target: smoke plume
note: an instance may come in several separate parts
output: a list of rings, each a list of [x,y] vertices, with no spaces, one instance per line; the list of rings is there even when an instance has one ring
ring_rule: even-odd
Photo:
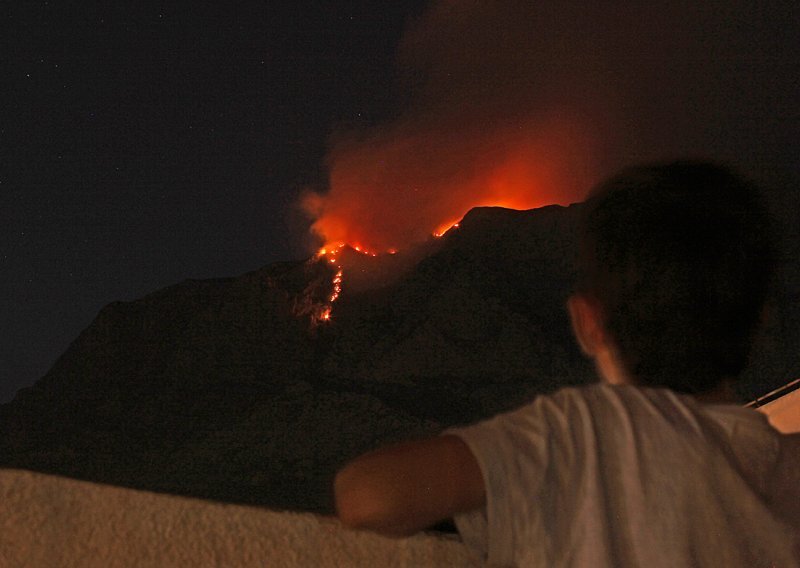
[[[598,179],[631,162],[691,155],[731,161],[744,169],[768,171],[771,158],[789,143],[789,130],[769,128],[782,117],[791,116],[797,125],[794,97],[798,58],[774,56],[776,50],[791,49],[797,17],[789,4],[732,2],[720,3],[673,2],[667,7],[650,2],[614,3],[440,0],[408,27],[397,53],[398,88],[407,95],[408,105],[396,120],[367,129],[336,134],[328,157],[329,185],[326,192],[306,194],[303,205],[315,220],[312,229],[325,243],[344,242],[378,251],[402,247],[456,221],[473,206],[492,205],[522,208],[578,201]]]

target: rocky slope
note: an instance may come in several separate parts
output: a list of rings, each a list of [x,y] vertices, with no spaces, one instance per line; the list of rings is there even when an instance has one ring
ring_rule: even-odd
[[[347,459],[380,443],[438,432],[444,427],[485,417],[560,386],[591,380],[592,372],[573,344],[563,307],[572,277],[574,229],[580,205],[564,208],[555,206],[524,212],[486,207],[472,210],[455,230],[414,250],[375,258],[343,250],[344,286],[330,322],[313,321],[331,294],[334,269],[323,259],[275,264],[236,278],[184,282],[135,301],[108,305],[43,378],[0,409],[0,464],[130,487],[299,510],[330,512],[330,483],[333,472]],[[795,235],[784,249],[784,265],[757,355],[743,382],[742,392],[750,398],[799,375],[800,283]]]

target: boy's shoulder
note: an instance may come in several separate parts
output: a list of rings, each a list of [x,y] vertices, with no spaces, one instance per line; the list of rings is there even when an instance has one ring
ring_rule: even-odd
[[[695,442],[727,445],[734,442],[734,438],[759,438],[767,445],[776,434],[765,416],[756,410],[735,404],[705,404],[688,395],[678,393],[666,388],[642,387],[631,385],[596,384],[566,387],[549,394],[538,396],[529,403],[496,420],[511,428],[545,430],[552,436],[561,436],[574,441],[579,431],[595,439],[609,438],[617,439],[620,434],[632,430],[646,432],[666,443],[672,438]]]
[[[564,387],[551,393],[536,396],[528,405],[522,406],[520,410],[527,408],[531,410],[550,409],[567,413],[600,412],[616,413],[638,409],[654,412],[659,408],[684,408],[696,410],[698,405],[692,397],[679,394],[666,388],[641,387],[627,384],[621,385],[614,385],[603,382],[584,385]]]
[[[537,396],[530,404],[537,405],[552,405],[565,409],[584,406],[597,410],[610,409],[621,412],[627,409],[639,409],[649,415],[657,416],[667,412],[680,411],[681,415],[688,413],[694,415],[710,415],[723,420],[742,420],[765,422],[763,414],[751,408],[747,408],[735,403],[706,404],[687,394],[679,393],[665,387],[642,386],[627,384],[613,384],[600,382],[584,385],[564,387],[551,393]]]

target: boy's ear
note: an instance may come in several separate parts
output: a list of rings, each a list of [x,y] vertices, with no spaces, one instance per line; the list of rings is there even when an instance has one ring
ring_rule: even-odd
[[[578,344],[584,354],[590,357],[595,357],[600,348],[604,347],[606,339],[599,308],[597,304],[578,294],[574,294],[568,298],[567,305],[573,331]]]

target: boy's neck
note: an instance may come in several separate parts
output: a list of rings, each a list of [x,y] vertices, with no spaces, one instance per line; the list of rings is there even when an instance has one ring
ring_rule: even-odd
[[[632,379],[612,350],[600,350],[595,357],[595,363],[598,374],[605,383],[619,385],[630,384],[635,385],[636,381]],[[692,395],[697,401],[703,404],[737,404],[741,402],[735,390],[731,379],[723,378],[713,389]]]
[[[636,380],[630,375],[615,350],[610,343],[604,343],[596,348],[592,353],[597,373],[605,383],[615,385],[636,384]],[[729,378],[723,378],[715,387],[710,390],[692,395],[698,402],[705,404],[740,404],[741,402],[734,388],[734,381]]]

